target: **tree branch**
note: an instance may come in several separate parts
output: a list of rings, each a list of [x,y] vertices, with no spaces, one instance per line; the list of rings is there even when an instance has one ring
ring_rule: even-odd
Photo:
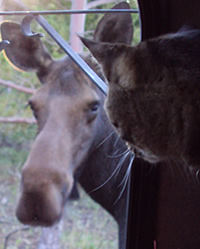
[[[6,81],[2,79],[0,79],[0,85],[2,85],[6,87],[12,88],[19,91],[29,94],[34,94],[36,90],[34,89],[29,88],[21,86],[18,85],[10,81]]]
[[[83,51],[83,46],[77,34],[82,34],[84,33],[85,21],[85,14],[79,14],[77,15],[71,15],[70,20],[70,44],[73,50],[75,50],[75,52],[80,53]],[[82,10],[86,8],[87,0],[81,0],[83,1],[77,0],[73,0],[72,2],[71,9],[75,10],[77,9]]]
[[[36,120],[33,118],[26,118],[16,117],[12,116],[14,117],[0,117],[0,123],[21,123],[32,124],[36,124]]]
[[[57,249],[61,248],[60,243],[61,234],[63,229],[63,221],[62,219],[59,223],[52,227],[42,229],[42,233],[39,241],[37,249]]]
[[[0,223],[3,224],[9,225],[14,224],[13,222],[9,221],[0,220]]]
[[[14,0],[14,1],[17,5],[18,6],[23,10],[27,10],[27,8],[25,4],[18,0]]]
[[[115,0],[95,0],[97,1],[93,1],[87,4],[87,9],[90,9],[96,7],[100,5],[111,3],[113,3],[117,1]]]
[[[16,233],[20,231],[26,231],[30,229],[30,227],[21,227],[23,228],[19,228],[15,229],[8,234],[5,239],[4,245],[4,249],[7,249],[8,241],[11,236]]]

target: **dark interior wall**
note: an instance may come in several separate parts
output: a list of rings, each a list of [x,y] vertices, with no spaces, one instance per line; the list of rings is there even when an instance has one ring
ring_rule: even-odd
[[[131,175],[131,186],[130,190],[131,194],[129,210],[127,249],[200,249],[200,180],[196,171],[191,171],[189,168],[184,170],[183,165],[171,162],[167,162],[153,168],[153,173],[149,174],[151,166],[146,164],[139,168],[133,167]],[[193,25],[200,29],[200,0],[138,0],[140,11],[142,34],[142,40],[143,40],[179,30],[184,25]]]
[[[142,39],[147,39],[153,37],[170,32],[175,32],[179,29],[185,24],[196,25],[196,27],[200,27],[200,20],[199,16],[200,8],[200,1],[198,0],[147,0],[149,1],[142,0],[138,0],[140,10],[142,29]]]

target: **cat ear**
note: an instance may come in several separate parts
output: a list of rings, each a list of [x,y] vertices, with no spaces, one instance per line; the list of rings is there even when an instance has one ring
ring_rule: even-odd
[[[110,48],[114,46],[109,43],[100,42],[92,40],[87,39],[83,37],[80,37],[80,38],[83,43],[89,50],[92,54],[98,61],[100,63],[102,63],[104,61],[106,53],[107,50],[111,50],[112,49]]]
[[[80,38],[85,46],[89,49],[92,54],[102,66],[103,72],[108,81],[108,83],[111,82],[116,84],[120,86],[121,88],[126,89],[131,89],[135,88],[134,81],[134,68],[132,68],[132,53],[133,49],[123,44],[108,43],[100,42],[95,41],[80,37]]]
[[[89,50],[92,54],[97,60],[100,64],[102,66],[103,72],[108,81],[112,80],[111,79],[110,77],[112,73],[114,61],[122,55],[122,52],[120,55],[117,51],[117,45],[113,43],[98,42],[93,40],[85,39],[87,38],[80,37],[80,38],[83,43]]]

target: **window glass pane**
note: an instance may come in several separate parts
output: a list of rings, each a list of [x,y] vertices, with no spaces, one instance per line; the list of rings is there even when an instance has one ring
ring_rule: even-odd
[[[23,225],[19,223],[15,216],[16,207],[20,193],[21,169],[29,156],[32,146],[40,135],[47,122],[46,121],[50,111],[50,106],[53,108],[53,104],[46,106],[44,101],[51,101],[46,96],[37,94],[37,99],[31,102],[29,100],[31,96],[41,85],[39,79],[44,83],[46,74],[46,71],[38,71],[38,77],[32,72],[26,72],[14,69],[7,61],[2,53],[0,53],[0,61],[1,65],[0,74],[0,79],[2,79],[2,85],[0,85],[0,108],[1,116],[5,118],[5,123],[0,123],[0,236],[0,245],[9,246],[13,248],[36,248],[46,243],[52,244],[57,244],[58,248],[82,249],[103,248],[115,249],[118,248],[118,227],[115,219],[97,203],[93,201],[85,191],[85,190],[112,213],[116,210],[114,216],[119,220],[119,216],[125,218],[126,206],[121,209],[117,209],[127,179],[122,177],[118,185],[116,185],[117,194],[113,194],[107,187],[111,181],[116,182],[116,178],[121,174],[120,169],[123,161],[130,159],[123,158],[125,147],[118,147],[118,138],[112,134],[113,131],[107,135],[99,139],[98,143],[92,145],[99,148],[111,140],[117,146],[102,153],[107,164],[112,160],[117,158],[117,167],[115,173],[107,172],[104,178],[95,179],[94,174],[96,170],[105,171],[109,169],[100,168],[98,162],[98,157],[90,167],[97,163],[95,171],[93,168],[87,169],[88,165],[83,165],[83,169],[77,175],[84,173],[90,183],[86,184],[83,175],[80,181],[82,185],[86,186],[84,191],[80,184],[77,185],[80,197],[80,199],[66,202],[62,222],[57,225],[54,229],[44,229],[27,225]],[[1,10],[22,10],[27,9],[36,10],[71,9],[70,1],[33,1],[29,0],[19,1],[11,1],[0,1]],[[69,41],[70,15],[52,15],[45,17],[52,26],[62,35],[65,40]],[[63,52],[47,34],[42,40],[54,60],[53,64],[49,57],[44,54],[39,64],[45,61],[48,65],[52,64],[51,70],[53,71],[54,62],[58,68],[57,61],[64,56]],[[85,35],[90,37],[103,15],[101,14],[88,14],[86,18],[86,31]],[[140,30],[138,14],[132,14],[134,26],[134,35],[133,44],[137,43],[140,39]],[[55,96],[60,91],[55,87],[50,90],[44,85],[42,86],[52,99],[55,98],[57,108],[56,109],[57,116],[62,106]],[[99,99],[95,99],[95,102],[88,103],[88,106],[93,106],[87,114],[87,122],[91,122],[96,116],[95,112],[98,107]],[[33,202],[34,197],[30,199],[30,208],[34,206],[32,215],[36,221],[39,217],[36,213],[38,209],[42,208],[42,202],[39,196],[37,202]],[[59,71],[58,76],[63,75],[62,79],[58,85],[63,87],[63,83],[66,79],[79,80],[79,70],[76,76],[70,74],[62,74],[65,68]],[[58,175],[59,180],[54,184],[53,190],[48,190],[59,204],[59,200],[53,194],[62,184],[61,180],[62,176]],[[28,55],[28,60],[32,67],[30,71],[36,71],[33,57],[36,53]],[[34,21],[32,27],[33,31],[44,33],[46,32]],[[22,21],[22,16],[10,16],[5,18],[11,20],[18,22]],[[110,8],[116,3],[114,2],[104,5],[98,6],[98,8]],[[40,158],[45,158],[46,150],[44,147],[39,152],[41,153]],[[137,1],[130,1],[131,8],[137,8]],[[66,186],[62,185],[62,194],[66,195]],[[51,79],[58,80],[53,72],[49,77]],[[59,146],[59,151],[63,150],[59,143],[54,148],[56,151]],[[101,190],[108,196],[106,200],[101,195]],[[61,115],[64,118],[58,123],[62,123],[68,112]],[[35,43],[28,48],[30,53],[35,45]],[[93,149],[91,145],[91,148],[85,156],[86,158]],[[39,128],[37,128],[35,119],[39,120]],[[57,159],[61,160],[62,154],[57,154]],[[68,71],[73,65],[69,64],[66,67]],[[37,102],[40,97],[40,105],[36,106],[35,102]],[[59,134],[59,130],[55,129],[53,134]],[[53,158],[53,152],[48,154],[49,158]],[[42,50],[37,50],[40,56],[42,56]],[[73,146],[79,149],[78,142]],[[75,102],[71,102],[71,107],[75,106]],[[45,210],[48,214],[49,210],[47,206]],[[40,187],[41,193],[46,192]],[[102,129],[106,128],[101,125],[98,126]],[[49,174],[47,181],[52,177]],[[84,95],[80,94],[78,100]],[[92,157],[86,161],[91,162]],[[113,206],[108,202],[112,200]],[[59,141],[63,138],[60,134]],[[45,178],[46,172],[44,172],[43,177]],[[22,57],[22,52],[18,54]],[[17,90],[15,86],[20,86]],[[37,155],[33,155],[35,160]],[[23,198],[27,198],[25,193]],[[18,68],[22,65],[17,64]],[[54,123],[55,127],[59,124]],[[27,64],[21,66],[24,68]],[[0,17],[3,22],[4,18]],[[20,43],[25,47],[24,43]],[[64,87],[62,91],[66,91]],[[70,87],[69,91],[73,91]],[[79,105],[79,109],[83,106]],[[80,122],[84,122],[83,118]],[[69,136],[74,133],[72,131]],[[96,183],[92,182],[94,179]]]

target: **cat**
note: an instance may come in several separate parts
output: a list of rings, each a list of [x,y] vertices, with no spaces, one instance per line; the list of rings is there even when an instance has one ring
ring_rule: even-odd
[[[84,44],[91,52],[100,64],[109,86],[108,94],[105,106],[109,117],[112,123],[122,138],[127,141],[129,148],[139,157],[141,157],[151,163],[157,163],[169,159],[178,160],[187,165],[200,166],[200,29],[187,30],[183,29],[181,31],[140,42],[138,45],[132,46],[119,43],[115,44],[92,41],[84,38],[80,38]]]

